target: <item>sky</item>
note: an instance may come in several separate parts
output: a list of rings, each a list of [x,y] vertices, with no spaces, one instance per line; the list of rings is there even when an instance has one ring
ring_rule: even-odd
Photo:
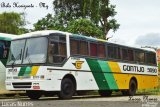
[[[114,36],[111,41],[123,44],[131,45],[150,46],[154,46],[159,47],[160,45],[160,29],[159,31],[160,25],[160,0],[111,0],[111,4],[115,4],[116,6],[117,15],[115,17],[120,24],[120,28],[114,33],[110,32],[109,35],[113,35]],[[159,43],[158,41],[159,39]]]
[[[120,44],[123,44],[131,46],[149,46],[160,47],[160,29],[159,31],[160,25],[160,0],[110,0],[111,4],[117,5],[116,6],[117,15],[114,18],[117,20],[120,25],[120,27],[115,33],[111,31],[109,32],[108,37],[113,36],[109,41]],[[0,0],[0,13],[5,12],[3,11],[9,12],[13,11],[18,12],[25,12],[26,14],[26,20],[30,22],[31,23],[26,26],[28,28],[33,28],[33,24],[35,23],[40,19],[44,17],[49,13],[50,13],[54,14],[52,2],[54,1],[50,0]],[[32,8],[25,8],[27,9],[22,8],[12,7],[14,2],[19,4],[26,5],[34,5],[34,7]],[[40,2],[45,3],[45,5],[49,7],[48,8],[39,6]],[[3,7],[2,5],[3,3],[7,4],[8,3],[12,6],[10,7]]]

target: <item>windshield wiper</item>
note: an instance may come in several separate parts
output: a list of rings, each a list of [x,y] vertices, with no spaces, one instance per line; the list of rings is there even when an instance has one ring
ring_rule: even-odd
[[[14,66],[15,62],[19,59],[21,59],[22,51],[22,50],[21,48],[21,53],[17,55],[12,64],[12,69]]]
[[[27,57],[29,64],[32,64],[32,62],[29,56],[28,50],[28,46],[27,48],[25,58],[26,59]]]

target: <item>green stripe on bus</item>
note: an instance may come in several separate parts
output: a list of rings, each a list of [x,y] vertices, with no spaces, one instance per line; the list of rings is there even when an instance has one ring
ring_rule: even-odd
[[[105,90],[109,89],[109,87],[104,75],[104,73],[103,73],[101,68],[98,62],[96,61],[98,60],[90,59],[86,59],[89,66],[95,79],[98,86],[100,90]]]
[[[18,75],[19,76],[29,76],[31,72],[32,67],[22,67],[21,66],[20,71]]]
[[[98,61],[99,64],[102,70],[102,72],[111,72],[111,70],[106,61]]]
[[[32,68],[33,67],[26,67],[25,71],[24,76],[30,76],[30,75]]]
[[[19,72],[18,76],[23,76],[25,72],[27,67],[21,67]]]
[[[106,80],[108,84],[110,89],[118,89],[118,87],[113,75],[113,74],[107,62],[105,61],[98,61],[99,64],[102,70],[102,72],[106,72],[104,74]],[[106,73],[109,72],[111,73]]]

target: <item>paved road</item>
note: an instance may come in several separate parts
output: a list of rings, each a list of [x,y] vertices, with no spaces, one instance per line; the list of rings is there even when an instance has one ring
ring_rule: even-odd
[[[60,100],[56,97],[44,97],[39,100],[34,101],[29,99],[30,98],[24,97],[18,98],[20,97],[14,98],[0,98],[0,107],[160,107],[160,96],[137,96],[131,97],[125,96],[115,96],[109,97],[91,96],[79,96],[74,98],[70,100]]]

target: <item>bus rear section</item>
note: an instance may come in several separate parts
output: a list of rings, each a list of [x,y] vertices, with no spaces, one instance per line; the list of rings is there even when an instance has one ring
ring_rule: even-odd
[[[72,98],[73,95],[77,92],[82,92],[86,91],[97,90],[101,96],[110,96],[112,93],[112,91],[121,91],[123,95],[135,95],[138,89],[145,89],[156,88],[158,84],[158,71],[156,63],[156,56],[155,52],[142,49],[138,48],[129,47],[111,43],[106,42],[102,40],[97,40],[96,38],[92,38],[59,31],[39,31],[35,32],[22,35],[17,39],[12,40],[9,58],[8,59],[6,73],[6,86],[8,90],[26,90],[28,96],[32,99],[39,99],[43,94],[47,96],[47,95],[52,96],[56,94],[59,98],[66,99]]]

